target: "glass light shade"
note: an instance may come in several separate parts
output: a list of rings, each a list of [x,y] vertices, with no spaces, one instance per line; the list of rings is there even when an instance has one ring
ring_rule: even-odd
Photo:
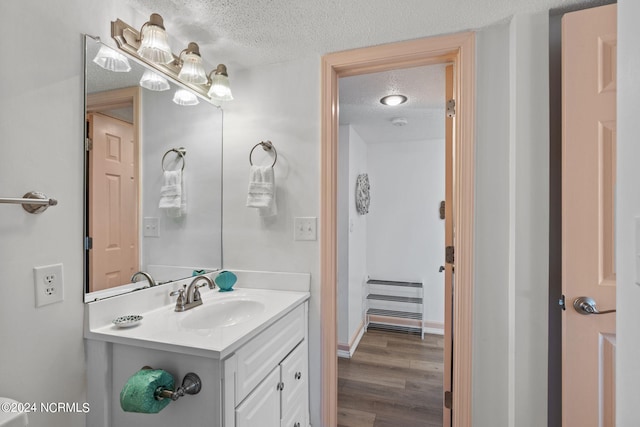
[[[96,64],[106,70],[114,72],[130,72],[131,67],[126,57],[118,52],[106,46],[101,46],[93,61]]]
[[[168,42],[168,37],[164,29],[155,25],[148,24],[142,28],[141,39],[141,43],[137,52],[141,57],[158,64],[166,64],[171,63],[174,59],[171,49]]]
[[[189,91],[182,89],[178,89],[175,93],[173,98],[173,102],[179,105],[184,106],[190,106],[199,104],[199,101],[196,95]]]
[[[154,72],[150,70],[146,70],[143,75],[140,81],[140,85],[145,88],[154,91],[162,91],[169,90],[170,86],[168,82],[165,78]]]
[[[182,81],[190,83],[201,84],[207,83],[206,73],[204,69],[201,57],[194,53],[188,53],[184,55],[183,65],[180,70],[178,77]]]
[[[224,101],[228,101],[233,100],[228,77],[221,74],[217,74],[212,77],[212,83],[210,88],[208,94],[213,100]]]

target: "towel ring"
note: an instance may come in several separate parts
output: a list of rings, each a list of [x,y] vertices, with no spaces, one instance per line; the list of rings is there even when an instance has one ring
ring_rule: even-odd
[[[167,171],[164,166],[164,162],[166,157],[169,153],[174,152],[181,158],[182,162],[182,166],[181,170],[183,171],[186,164],[185,156],[186,154],[186,150],[183,146],[178,148],[174,148],[170,149],[163,155],[162,159],[161,164],[163,171]]]
[[[265,151],[269,151],[273,150],[275,156],[272,164],[271,167],[275,166],[275,165],[277,161],[277,152],[272,142],[267,140],[268,141],[262,141],[255,145],[253,147],[250,152],[249,157],[250,165],[253,166],[252,159],[252,155],[257,146],[261,146]]]

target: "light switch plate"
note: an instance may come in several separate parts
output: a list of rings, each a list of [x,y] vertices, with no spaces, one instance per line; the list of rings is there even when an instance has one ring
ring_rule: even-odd
[[[160,237],[159,227],[159,223],[160,219],[157,217],[143,217],[143,237]]]
[[[294,220],[294,240],[299,241],[313,241],[317,240],[317,217],[296,217]]]

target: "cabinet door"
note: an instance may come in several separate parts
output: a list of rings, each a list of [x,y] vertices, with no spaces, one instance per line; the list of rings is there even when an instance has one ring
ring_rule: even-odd
[[[307,355],[307,346],[304,340],[281,362],[281,380],[284,385],[282,392],[282,412],[283,418],[282,427],[294,427],[298,422],[300,427],[305,427],[309,424],[307,420],[308,414],[308,386]]]
[[[248,396],[235,410],[236,418],[236,427],[280,427],[280,392],[278,388],[280,377],[280,367],[277,367],[271,371],[263,382],[255,389]]]

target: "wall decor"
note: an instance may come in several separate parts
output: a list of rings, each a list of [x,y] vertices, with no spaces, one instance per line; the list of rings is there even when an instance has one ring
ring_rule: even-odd
[[[370,185],[369,181],[368,174],[359,174],[357,178],[356,185],[356,191],[355,195],[356,201],[356,207],[357,211],[360,215],[364,215],[369,212],[370,198]]]

